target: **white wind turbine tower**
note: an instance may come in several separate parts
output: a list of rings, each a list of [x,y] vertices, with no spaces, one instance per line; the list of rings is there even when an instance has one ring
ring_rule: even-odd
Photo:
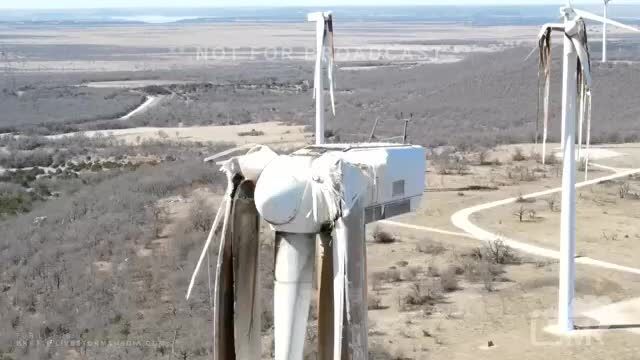
[[[368,358],[367,296],[365,224],[415,210],[420,203],[425,185],[425,148],[418,146],[384,143],[362,143],[358,144],[333,144],[308,146],[288,155],[278,155],[266,146],[258,145],[245,154],[220,163],[228,181],[227,189],[191,280],[187,294],[188,299],[201,265],[214,236],[220,232],[213,314],[214,360],[259,360],[261,355],[261,305],[259,273],[260,218],[264,219],[275,232],[274,319],[275,360],[302,360],[312,286],[316,237],[321,239],[322,258],[318,286],[318,358],[324,360],[364,360]],[[319,22],[317,44],[320,55],[316,62],[314,93],[318,101],[316,141],[321,141],[323,133],[322,63],[334,64],[325,54],[331,28],[331,17],[329,13],[310,14],[309,19]],[[333,83],[333,73],[329,71],[329,81]]]
[[[563,161],[560,246],[559,298],[558,309],[558,326],[561,331],[568,332],[574,330],[573,315],[573,303],[575,288],[576,210],[576,167],[575,146],[576,126],[578,102],[578,78],[582,85],[580,91],[581,99],[580,112],[590,114],[590,92],[591,88],[590,59],[588,47],[585,20],[592,20],[636,31],[637,29],[603,17],[573,8],[569,5],[560,9],[565,23],[557,24],[544,24],[539,36],[540,54],[547,59],[541,59],[541,63],[550,64],[550,35],[552,31],[558,31],[563,33],[563,72],[562,113]],[[588,128],[587,148],[589,146],[590,116],[587,114]],[[549,111],[546,106],[545,112]]]
[[[607,23],[605,20],[602,25],[602,62],[605,63],[607,62]],[[603,0],[604,5],[603,6],[603,16],[606,20],[607,18],[607,13],[608,3],[612,0]]]

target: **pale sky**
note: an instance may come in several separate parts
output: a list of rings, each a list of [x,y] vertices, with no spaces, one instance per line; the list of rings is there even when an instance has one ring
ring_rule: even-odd
[[[304,0],[300,1],[290,0],[270,0],[266,1],[254,0],[134,0],[0,0],[0,9],[59,9],[82,8],[116,8],[139,7],[209,7],[254,6],[340,6],[411,5],[518,5],[529,4],[552,5],[561,5],[565,0],[447,0],[324,0]],[[640,0],[613,0],[611,4],[639,4]],[[602,3],[597,0],[576,0],[573,4]]]

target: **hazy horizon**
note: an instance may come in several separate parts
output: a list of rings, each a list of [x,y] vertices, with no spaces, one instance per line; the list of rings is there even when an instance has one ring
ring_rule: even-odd
[[[44,0],[32,0],[12,4],[11,8],[0,5],[0,10],[83,10],[106,9],[129,9],[152,8],[156,9],[213,8],[269,8],[292,7],[417,7],[440,6],[535,6],[562,5],[564,1],[544,0],[532,0],[521,2],[510,0],[458,0],[425,2],[421,1],[407,1],[399,3],[389,0],[383,0],[372,5],[370,1],[358,0],[336,1],[320,1],[316,0],[299,2],[294,2],[290,0],[274,0],[268,5],[258,1],[250,0],[235,1],[227,0],[218,1],[214,3],[204,0],[186,0],[177,5],[174,1],[164,0],[138,0],[132,5],[132,1],[120,0],[104,0],[91,2],[88,6],[86,1],[76,0],[62,0],[54,3]],[[611,7],[623,5],[639,5],[640,1],[636,0],[619,0],[611,3]],[[573,1],[573,5],[600,5],[603,1],[593,0]]]
[[[389,5],[361,6],[353,4],[346,6],[244,6],[222,7],[195,7],[191,6],[173,7],[140,7],[69,9],[17,9],[0,11],[0,22],[19,26],[24,24],[87,25],[125,24],[130,23],[143,24],[196,23],[228,23],[241,22],[288,23],[304,21],[307,12],[332,9],[341,22],[410,22],[433,23],[449,22],[464,23],[480,26],[503,25],[536,25],[555,20],[558,16],[558,4],[512,5],[506,4],[492,5],[480,3],[462,5],[446,5],[428,4],[393,6]],[[631,23],[640,23],[640,6],[636,4],[619,4],[609,7],[609,16]],[[580,7],[595,13],[601,13],[601,7],[596,4],[583,3]]]

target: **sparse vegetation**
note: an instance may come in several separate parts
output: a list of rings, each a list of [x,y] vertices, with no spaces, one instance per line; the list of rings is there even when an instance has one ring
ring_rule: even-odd
[[[513,155],[512,156],[512,160],[517,162],[524,161],[527,159],[523,152],[522,148],[518,147],[516,147]]]
[[[408,293],[400,298],[401,309],[405,311],[413,310],[417,307],[428,305],[433,305],[442,300],[443,298],[441,284],[438,282],[430,280],[424,280],[426,281],[416,282],[411,285]]]
[[[373,232],[373,240],[375,243],[384,244],[388,244],[393,243],[397,241],[397,238],[391,234],[378,228],[375,228]]]
[[[442,289],[446,292],[451,292],[459,289],[459,284],[457,276],[456,268],[451,266],[445,269],[444,271],[440,272],[440,281]]]
[[[552,152],[545,156],[545,164],[548,165],[555,165],[559,163],[559,161],[556,155]]]
[[[477,252],[476,254],[480,258],[484,258],[488,259],[491,263],[503,265],[512,264],[520,264],[520,258],[516,255],[514,251],[501,240],[488,241],[483,247],[481,251]]]
[[[382,301],[380,297],[376,295],[370,294],[369,294],[367,299],[368,303],[368,310],[379,310],[387,308],[383,304],[382,306]]]
[[[242,136],[260,136],[264,135],[264,132],[262,131],[258,131],[254,129],[252,129],[252,130],[244,132],[240,132],[239,131],[238,136],[244,137]]]
[[[557,197],[556,196],[552,196],[544,199],[547,204],[550,211],[552,212],[556,212],[558,211],[559,201]]]
[[[157,200],[198,185],[207,184],[214,185],[223,180],[216,169],[202,165],[199,155],[188,148],[179,150],[165,144],[160,153],[162,157],[171,152],[179,161],[145,165],[125,170],[101,171],[80,175],[81,183],[77,177],[28,179],[29,192],[20,184],[0,182],[0,231],[3,235],[0,247],[0,261],[3,265],[0,282],[3,293],[10,301],[0,302],[0,314],[10,314],[11,321],[0,322],[0,334],[32,333],[42,343],[65,335],[73,339],[98,339],[108,335],[112,341],[130,338],[161,341],[157,346],[136,350],[136,358],[159,356],[171,346],[185,359],[208,353],[208,337],[198,335],[205,326],[209,302],[204,289],[196,291],[194,300],[186,304],[182,295],[166,289],[183,289],[188,281],[188,264],[192,263],[202,236],[193,226],[177,224],[179,240],[160,249],[156,249],[163,215],[155,211]],[[13,341],[11,337],[0,337],[0,350],[11,356]],[[96,347],[86,350],[87,357],[98,358],[106,356],[104,348]],[[37,356],[37,349],[25,347],[21,356]],[[92,161],[81,172],[94,168],[96,162]],[[125,349],[110,349],[110,357]],[[51,196],[51,189],[61,190],[57,196]],[[179,329],[172,346],[173,329]],[[164,332],[171,328],[171,337]],[[43,321],[29,321],[36,317]]]
[[[213,209],[211,204],[207,202],[207,200],[201,196],[197,196],[193,201],[190,208],[189,213],[189,219],[191,222],[193,229],[200,232],[208,232],[216,213],[214,209]]]
[[[441,254],[446,251],[445,246],[438,242],[434,241],[430,239],[424,239],[416,245],[416,250],[419,252],[436,256]]]
[[[628,182],[624,182],[620,184],[618,188],[618,192],[620,199],[624,199],[627,198],[630,192],[630,186]]]
[[[521,223],[523,222],[524,216],[529,210],[522,205],[520,205],[517,209],[514,215],[516,215]]]

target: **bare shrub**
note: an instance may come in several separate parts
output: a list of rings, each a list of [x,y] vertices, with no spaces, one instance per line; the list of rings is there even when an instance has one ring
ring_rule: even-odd
[[[427,269],[427,275],[430,277],[438,277],[440,274],[440,270],[437,266],[431,265],[429,265]]]
[[[252,130],[238,133],[238,136],[242,137],[247,136],[260,136],[264,135],[264,132],[253,129]]]
[[[466,161],[462,157],[455,153],[451,150],[447,150],[440,153],[436,153],[432,154],[431,159],[431,163],[436,167],[436,172],[440,175],[448,175],[455,172],[459,174],[463,174],[468,168]]]
[[[519,168],[520,176],[520,180],[523,181],[529,182],[531,181],[535,181],[536,179],[534,172],[532,171],[527,167],[521,167]]]
[[[369,346],[368,353],[368,360],[398,360],[399,358],[397,357],[388,350],[384,348],[382,344],[377,343],[373,343]]]
[[[368,310],[378,310],[385,309],[386,307],[382,305],[382,301],[380,297],[376,295],[372,294],[369,294],[367,299],[368,303]]]
[[[559,201],[557,197],[555,196],[551,196],[553,197],[547,198],[544,201],[547,203],[548,207],[551,212],[555,212],[558,211],[558,203]]]
[[[417,306],[428,305],[433,305],[443,298],[441,285],[440,282],[432,281],[424,281],[411,284],[409,291],[406,295],[402,297],[400,301],[405,310],[409,310]]]
[[[577,170],[583,172],[586,170],[587,164],[586,159],[580,159],[579,163],[577,165]]]
[[[157,133],[158,137],[164,140],[165,139],[169,138],[169,136],[165,131],[161,130],[160,129]]]
[[[423,270],[420,266],[412,266],[403,270],[401,274],[401,279],[405,281],[412,281],[416,279],[418,274]]]
[[[497,239],[499,240],[490,241],[485,244],[482,249],[482,258],[485,258],[491,262],[495,264],[499,264],[503,265],[508,264],[520,264],[520,259],[515,253],[512,248],[507,245],[501,240]]]
[[[489,150],[487,149],[482,149],[478,154],[478,161],[480,166],[484,166],[493,165],[494,163],[493,161],[489,160]]]
[[[416,245],[416,251],[427,254],[434,255],[434,256],[439,255],[445,252],[446,248],[439,242],[434,241],[430,239],[425,239]]]
[[[602,234],[602,238],[608,243],[612,241],[617,241],[618,239],[618,234],[612,233],[608,233],[605,231],[603,231]]]
[[[376,272],[372,273],[371,278],[372,286],[373,290],[377,291],[381,290],[383,284],[386,279],[386,274],[383,272]]]
[[[468,163],[467,160],[462,157],[458,157],[454,162],[453,166],[458,175],[464,175],[468,173],[469,169]]]
[[[153,223],[152,224],[154,236],[155,238],[159,238],[160,237],[160,233],[164,225],[163,218],[165,214],[165,212],[163,208],[159,206],[155,205],[151,207],[151,211],[153,219]]]
[[[624,182],[619,185],[618,190],[619,197],[622,199],[624,199],[629,195],[630,191],[630,187],[629,183],[625,182]]]
[[[494,291],[494,281],[496,277],[503,273],[502,265],[492,263],[487,259],[480,259],[477,258],[473,259],[469,259],[465,263],[465,278],[470,282],[482,282],[486,291]]]
[[[373,233],[373,241],[376,243],[384,244],[388,244],[396,242],[397,240],[393,235],[385,231],[378,229],[380,228],[375,228],[374,232]]]
[[[545,165],[557,165],[559,162],[557,157],[552,153],[550,153],[545,156]]]
[[[542,159],[542,157],[540,153],[534,151],[532,151],[529,158],[537,162],[538,163],[540,163]]]
[[[381,285],[384,282],[400,282],[402,279],[402,274],[398,269],[392,268],[385,271],[381,271],[375,272],[372,275],[373,281],[375,285],[377,283]]]
[[[513,155],[512,156],[512,160],[518,162],[527,160],[526,159],[526,157],[523,152],[522,148],[518,147],[516,147]]]
[[[514,215],[518,217],[519,218],[519,222],[523,222],[524,215],[526,214],[528,210],[522,205],[514,212]]]
[[[211,225],[215,216],[215,211],[209,203],[202,197],[198,196],[194,198],[193,202],[190,207],[189,212],[189,216],[191,224],[194,230],[201,232],[208,232]]]
[[[442,289],[447,292],[451,292],[459,289],[459,285],[455,267],[449,266],[444,271],[440,273],[440,281]]]

